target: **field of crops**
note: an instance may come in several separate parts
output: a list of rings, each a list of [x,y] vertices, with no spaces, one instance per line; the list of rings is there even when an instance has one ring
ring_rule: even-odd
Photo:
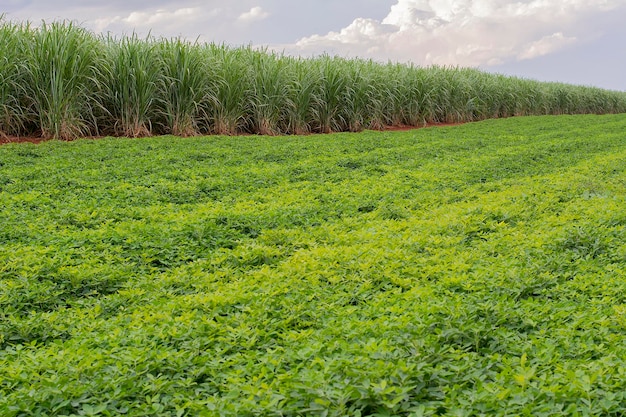
[[[620,416],[626,411],[626,115],[591,115],[513,118],[403,132],[368,132],[309,136],[112,139],[3,145],[0,151],[0,415],[256,416],[587,415]]]
[[[0,136],[35,136],[66,139],[96,135],[147,136],[153,134],[171,134],[178,135],[259,133],[264,135],[351,131],[403,125],[420,126],[426,123],[472,121],[517,115],[600,114],[626,112],[626,93],[557,83],[546,83],[485,73],[474,69],[433,67],[425,68],[324,56],[308,59],[296,58],[245,47],[234,48],[215,44],[191,44],[178,39],[140,39],[135,36],[116,38],[98,36],[70,23],[53,23],[37,27],[4,21],[0,18]]]

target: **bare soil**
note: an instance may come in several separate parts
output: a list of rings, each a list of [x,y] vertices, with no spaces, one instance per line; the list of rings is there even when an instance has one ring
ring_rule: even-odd
[[[29,136],[12,136],[0,135],[0,145],[3,145],[11,143],[29,143],[38,144],[46,141],[51,139],[45,139],[41,137]],[[455,126],[463,123],[435,123],[433,124],[427,124],[423,126],[409,126],[405,125],[395,126],[386,126],[382,131],[406,131],[420,129],[428,127],[438,127]],[[95,140],[100,139],[106,137],[104,136],[96,137],[92,137],[86,138]]]

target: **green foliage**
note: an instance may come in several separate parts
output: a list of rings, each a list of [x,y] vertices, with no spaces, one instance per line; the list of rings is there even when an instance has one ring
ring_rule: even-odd
[[[253,102],[250,98],[253,87],[251,72],[251,61],[250,57],[253,51],[243,48],[232,50],[223,45],[208,45],[210,60],[208,64],[212,67],[213,83],[213,90],[212,99],[209,103],[207,113],[209,117],[209,132],[218,134],[233,135],[243,132],[252,122],[249,115],[250,106]]]
[[[626,93],[558,83],[546,83],[485,73],[475,69],[435,66],[426,68],[325,55],[308,59],[290,57],[249,47],[229,47],[224,45],[189,43],[179,39],[138,38],[135,34],[118,38],[98,37],[71,23],[43,24],[39,29],[0,20],[0,135],[32,135],[41,133],[45,137],[71,139],[90,134],[106,134],[136,137],[163,134],[190,136],[201,134],[260,134],[264,135],[326,133],[401,126],[421,126],[427,123],[453,123],[525,115],[591,114],[626,113]]]
[[[25,76],[27,96],[31,98],[34,111],[38,118],[38,126],[43,137],[67,140],[89,134],[95,129],[94,108],[97,98],[93,94],[99,90],[99,68],[102,63],[100,46],[93,34],[71,23],[43,24],[31,33],[30,41],[26,46],[23,58],[26,63]]]
[[[263,51],[250,52],[253,83],[252,99],[250,104],[251,112],[251,117],[255,124],[253,130],[263,135],[276,135],[286,131],[287,127],[286,111],[291,105],[289,98],[289,82],[287,70],[288,61]]]
[[[200,131],[199,122],[201,118],[201,106],[210,94],[209,89],[210,84],[209,73],[204,56],[203,51],[198,45],[187,43],[179,39],[161,41],[159,45],[163,63],[164,79],[165,85],[160,89],[165,93],[162,99],[163,115],[167,132],[179,136],[191,136],[198,135]]]
[[[2,16],[0,16],[0,137],[17,134],[26,130],[31,114],[26,98],[26,90],[27,80],[25,79],[26,69],[23,58],[26,53],[29,42],[29,28],[24,25],[9,24],[2,21]]]
[[[286,416],[585,415],[622,415],[626,413],[626,302],[626,167],[625,116],[549,116],[491,120],[462,126],[402,132],[368,132],[296,137],[222,137],[83,140],[0,146],[0,416],[32,415],[225,416],[280,415]]]
[[[167,57],[166,71],[162,71],[160,57],[155,43],[150,40],[141,40],[135,35],[119,40],[108,38],[106,44],[108,52],[105,85],[106,89],[102,98],[104,107],[109,113],[103,117],[109,124],[105,130],[114,134],[131,137],[148,136],[152,134],[153,124],[157,119],[159,104],[159,92],[164,91],[164,95],[169,99],[169,111],[178,111],[179,115],[171,112],[170,117],[174,118],[181,117],[181,105],[178,94],[184,94],[177,85],[171,86],[169,79],[163,79],[172,72],[170,60],[177,57]],[[170,121],[170,126],[174,128],[174,121]],[[165,45],[165,53],[170,52]],[[184,54],[182,44],[180,54]],[[181,84],[187,80],[180,80]]]

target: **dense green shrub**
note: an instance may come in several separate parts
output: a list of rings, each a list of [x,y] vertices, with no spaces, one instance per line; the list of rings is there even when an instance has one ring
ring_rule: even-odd
[[[404,132],[368,132],[288,137],[161,137],[133,140],[109,139],[2,145],[0,154],[0,416],[7,416],[404,416],[469,415],[524,416],[626,415],[626,120],[625,115],[514,118]]]

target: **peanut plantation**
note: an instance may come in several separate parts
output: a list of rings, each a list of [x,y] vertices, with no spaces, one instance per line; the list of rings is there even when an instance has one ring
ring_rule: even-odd
[[[401,132],[379,131],[286,137],[250,136],[171,137],[62,141],[3,145],[0,153],[0,416],[488,416],[622,416],[626,409],[626,115],[581,115],[513,118]]]
[[[414,66],[326,56],[304,59],[252,48],[186,42],[180,39],[142,39],[132,35],[117,38],[94,34],[72,23],[65,22],[43,23],[38,28],[28,23],[10,23],[0,16],[0,136],[33,136],[68,140],[80,137],[109,135],[133,137],[167,134],[182,136],[252,133],[267,135],[323,133],[380,129],[386,126],[422,126],[429,123],[475,121],[493,118],[528,115],[589,114],[626,113],[626,93],[558,83],[546,83],[482,72],[476,69]]]

